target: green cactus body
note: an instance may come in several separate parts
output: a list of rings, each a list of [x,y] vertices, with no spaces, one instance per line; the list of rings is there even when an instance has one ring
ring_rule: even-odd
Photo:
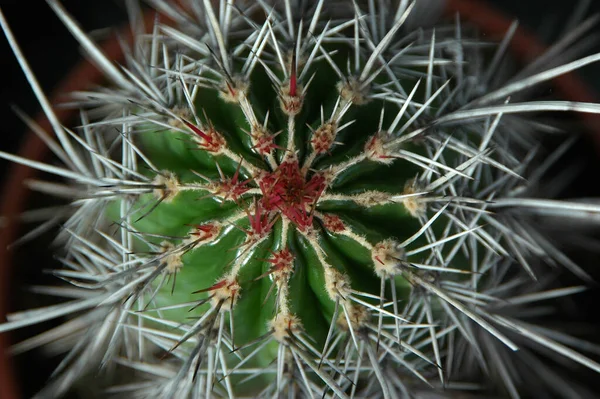
[[[55,123],[56,142],[52,148],[64,166],[35,163],[0,151],[0,157],[30,165],[68,179],[68,191],[74,198],[59,239],[65,244],[64,268],[54,272],[75,287],[45,289],[73,300],[59,306],[28,312],[0,325],[0,332],[68,315],[68,325],[24,343],[20,349],[57,340],[70,350],[56,377],[41,395],[59,397],[85,373],[115,369],[123,384],[113,383],[110,392],[128,397],[201,398],[224,397],[391,398],[476,389],[488,393],[490,378],[516,398],[517,386],[533,370],[542,376],[532,389],[573,392],[535,353],[542,348],[600,373],[600,364],[568,347],[587,347],[579,341],[532,324],[537,302],[578,293],[583,287],[553,289],[536,279],[549,273],[540,260],[564,265],[581,279],[589,278],[536,225],[548,213],[580,219],[600,213],[596,205],[536,198],[535,186],[556,157],[534,162],[538,149],[536,135],[556,127],[523,115],[548,111],[600,112],[600,105],[557,101],[511,102],[511,95],[596,60],[600,56],[533,74],[503,86],[494,84],[506,42],[494,54],[458,23],[430,29],[408,29],[415,3],[382,1],[248,2],[190,0],[187,9],[165,0],[149,1],[172,20],[170,24],[157,23],[147,35],[134,23],[137,39],[121,69],[106,59],[56,0],[47,1],[111,81],[114,87],[76,94],[82,113],[82,131],[73,132]],[[62,184],[37,183],[44,191],[64,195]],[[19,50],[2,17],[0,21],[17,55]]]
[[[165,307],[186,303],[210,301],[190,312],[190,306],[172,310],[170,319],[182,323],[211,312],[232,311],[236,345],[243,345],[270,332],[283,343],[299,330],[314,339],[316,347],[322,351],[334,314],[343,325],[354,314],[363,314],[363,304],[349,300],[352,291],[380,295],[380,280],[393,279],[387,290],[395,289],[398,300],[408,298],[409,284],[399,271],[408,264],[399,245],[420,228],[415,218],[424,208],[412,183],[420,169],[403,158],[398,149],[423,151],[410,141],[384,149],[383,145],[393,137],[377,127],[389,125],[395,116],[382,100],[354,101],[347,84],[336,76],[326,59],[313,63],[307,71],[298,67],[295,60],[309,58],[309,47],[296,56],[294,47],[279,49],[292,60],[283,71],[278,64],[272,73],[281,84],[275,85],[262,70],[257,68],[246,81],[222,82],[223,90],[204,90],[193,101],[194,110],[178,116],[175,110],[169,123],[173,128],[149,125],[141,136],[141,148],[160,172],[149,176],[155,184],[154,193],[137,200],[134,215],[143,215],[135,225],[137,231],[154,235],[151,248],[140,246],[141,252],[158,248],[160,268],[167,277],[155,297],[158,306]],[[350,46],[324,50],[337,55],[335,66],[342,70]],[[241,74],[242,61],[251,54],[245,54],[230,66],[229,76]],[[257,357],[264,366],[274,360],[276,354],[265,350]],[[362,298],[371,306],[382,306],[371,298]],[[367,63],[366,54],[360,54],[360,65]],[[371,321],[369,316],[354,327]]]

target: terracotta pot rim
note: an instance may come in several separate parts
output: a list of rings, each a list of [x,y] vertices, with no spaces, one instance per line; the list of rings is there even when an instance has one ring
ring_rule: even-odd
[[[494,38],[501,39],[506,33],[514,20],[484,1],[478,0],[446,0],[446,14],[459,14],[461,18],[477,26],[482,32],[490,35]],[[557,77],[550,81],[563,100],[598,103],[598,96],[577,74],[577,70]],[[534,34],[522,26],[518,26],[510,43],[509,48],[516,60],[526,64],[535,59],[546,51],[548,47],[539,42]],[[579,115],[586,128],[584,132],[593,144],[596,152],[600,154],[600,114],[583,113]]]
[[[499,37],[505,34],[513,20],[509,18],[484,1],[478,0],[446,0],[446,14],[460,13],[462,19],[470,22],[486,33]],[[37,174],[36,170],[12,163],[9,168],[2,186],[3,192],[12,194],[0,198],[0,215],[19,215],[23,210],[26,200],[31,192],[21,183]],[[0,320],[4,320],[7,310],[7,300],[10,295],[10,269],[13,253],[7,250],[7,246],[16,239],[20,224],[16,220],[9,218],[0,235],[0,294]],[[70,72],[54,91],[51,97],[51,103],[56,103],[64,93],[82,90],[102,81],[105,76],[88,61],[80,61]],[[10,345],[9,333],[0,334],[0,397],[12,399],[21,397],[16,382],[12,361],[5,349]],[[596,98],[579,78],[570,73],[553,80],[553,84],[562,97],[574,101],[595,102]],[[525,62],[543,53],[545,49],[526,28],[518,27],[510,47],[517,59]],[[33,159],[43,159],[49,154],[49,150],[38,136],[32,132],[27,132],[18,154],[23,157]],[[119,35],[112,36],[100,47],[110,59],[123,60],[123,53],[117,36],[131,42],[132,36],[131,31],[126,27],[119,30]],[[587,124],[598,151],[600,154],[600,124],[598,115],[583,114],[583,118]],[[63,123],[75,116],[77,110],[60,109],[55,112]],[[52,131],[50,123],[41,112],[34,120],[46,131]],[[147,26],[151,26],[156,16],[154,12],[147,12],[144,18]]]

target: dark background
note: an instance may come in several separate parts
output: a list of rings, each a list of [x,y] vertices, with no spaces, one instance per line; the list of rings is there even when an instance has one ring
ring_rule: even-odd
[[[77,44],[43,0],[0,0],[0,5],[29,63],[45,91],[50,92],[55,84],[65,75],[78,59],[80,55]],[[25,133],[25,126],[11,110],[11,105],[16,105],[32,117],[38,113],[39,107],[3,35],[0,35],[0,150],[16,154]],[[545,43],[550,43],[557,37],[573,9],[576,1],[552,0],[489,0],[498,8],[520,20],[521,24],[537,34]],[[121,0],[62,0],[63,5],[80,23],[87,32],[115,25],[127,19]],[[600,168],[600,157],[592,151],[589,143],[581,142],[571,151],[570,156],[585,160],[589,166],[583,175],[574,182],[564,195],[600,196],[600,179],[596,176]],[[27,383],[23,384],[24,397],[28,397],[34,393],[54,366],[52,361],[40,362],[39,354],[34,353],[19,356],[16,362],[22,376],[27,376]],[[600,94],[600,65],[593,65],[578,73]],[[594,315],[599,296],[596,290],[582,298],[583,308],[590,310],[590,318]],[[26,258],[20,261],[23,269],[17,278],[27,281],[29,277],[28,264],[32,262]],[[5,178],[8,163],[0,159],[0,182]],[[600,1],[591,1],[589,15],[600,11]],[[600,44],[589,48],[588,54],[600,51]],[[597,262],[592,259],[576,259],[584,263]],[[18,339],[21,333],[17,332],[12,335]],[[599,25],[592,33],[600,33]],[[46,238],[49,247],[51,238]],[[595,276],[600,277],[599,272],[594,272]],[[20,283],[16,280],[14,286]],[[23,305],[13,304],[18,307]]]

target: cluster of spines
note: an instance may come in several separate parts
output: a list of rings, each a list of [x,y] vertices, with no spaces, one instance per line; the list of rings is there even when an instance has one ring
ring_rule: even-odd
[[[498,278],[481,279],[500,263],[498,255],[514,255],[529,274],[535,275],[526,253],[551,255],[581,275],[582,271],[533,229],[515,220],[495,219],[490,210],[516,205],[511,197],[523,167],[512,155],[505,138],[497,142],[496,155],[489,149],[504,113],[574,108],[596,113],[594,106],[554,104],[493,104],[522,88],[559,73],[555,70],[509,85],[469,104],[468,85],[455,84],[451,90],[442,67],[443,82],[438,88],[435,70],[446,65],[462,70],[462,64],[436,57],[442,44],[433,34],[411,54],[406,47],[394,48],[394,40],[412,9],[400,4],[390,26],[378,5],[364,14],[353,1],[354,15],[336,26],[320,18],[326,2],[316,2],[307,30],[293,18],[301,13],[285,0],[282,11],[260,2],[267,15],[262,25],[249,19],[253,7],[242,13],[222,1],[219,14],[208,0],[194,6],[205,11],[205,24],[188,27],[193,31],[203,26],[209,46],[185,33],[190,15],[169,3],[154,0],[156,7],[182,22],[182,31],[157,24],[151,39],[150,69],[139,59],[129,58],[132,72],[116,69],[96,53],[96,60],[120,88],[109,94],[92,93],[82,105],[106,105],[107,101],[136,105],[136,112],[86,124],[84,137],[55,126],[62,147],[57,156],[75,155],[69,169],[45,165],[40,168],[87,185],[79,194],[81,208],[69,222],[74,226],[102,215],[103,199],[121,198],[118,239],[100,233],[112,251],[101,250],[80,227],[67,232],[71,237],[69,265],[80,272],[56,272],[81,287],[89,268],[105,267],[108,278],[86,287],[106,292],[90,301],[82,301],[78,309],[105,308],[123,326],[101,335],[110,349],[101,356],[104,363],[117,351],[116,342],[126,342],[130,334],[137,335],[140,355],[146,339],[184,361],[175,375],[167,368],[149,370],[168,379],[164,392],[171,395],[200,387],[208,394],[235,395],[229,375],[251,371],[242,367],[257,351],[250,351],[247,357],[235,346],[233,323],[227,333],[226,322],[241,293],[237,274],[256,248],[274,231],[276,202],[282,199],[278,192],[295,183],[308,191],[296,204],[281,211],[280,247],[266,260],[276,295],[277,313],[268,326],[268,334],[254,344],[263,349],[272,340],[279,342],[276,366],[268,370],[278,376],[263,394],[298,389],[311,397],[324,391],[341,397],[354,396],[358,389],[391,397],[393,391],[407,392],[414,378],[429,384],[423,370],[439,370],[440,383],[449,384],[442,370],[442,343],[455,334],[470,344],[482,369],[487,365],[469,319],[513,350],[518,346],[495,326],[521,335],[598,371],[599,365],[515,320],[486,311],[500,299],[477,288]],[[223,229],[247,219],[246,237],[231,268],[209,287],[199,290],[209,295],[193,307],[210,303],[209,310],[188,327],[143,312],[159,289],[152,282],[175,277],[183,266],[182,255],[215,241]],[[310,245],[323,270],[324,287],[335,308],[323,350],[317,348],[303,335],[301,321],[289,309],[288,283],[293,273],[294,254],[285,246],[291,223]],[[202,150],[231,160],[238,168],[231,178],[219,170],[219,180],[200,176],[202,182],[182,182],[169,171],[160,171],[135,143],[135,128],[148,129],[148,123],[185,133]],[[182,191],[198,191],[240,205],[243,209],[226,219],[196,225],[175,245],[169,236],[158,245],[135,228],[136,220],[152,212],[157,203],[172,202]],[[402,243],[387,239],[373,245],[337,216],[316,210],[317,201],[349,201],[365,208],[400,202],[422,227]],[[235,152],[207,117],[198,117],[193,101],[199,90],[206,87],[219,90],[222,99],[238,105],[247,121],[252,148],[274,171],[288,169],[284,175],[300,181],[284,183]],[[354,121],[341,122],[352,105],[360,105],[385,96],[400,109],[385,130],[383,112],[377,129],[359,154],[319,172],[311,171],[312,162],[338,145],[337,133]],[[311,131],[310,152],[301,166],[295,156],[295,116],[301,112],[311,79],[307,72],[317,59],[330,65],[340,79],[338,100],[329,120],[321,114],[320,126]],[[314,216],[330,233],[347,236],[371,252],[374,272],[381,280],[381,293],[353,291],[349,278],[328,262],[319,236],[312,228]],[[358,194],[335,194],[326,189],[345,171],[366,160],[387,165],[403,159],[424,170],[395,194],[371,191]],[[289,119],[284,133],[268,131],[268,116],[259,123],[249,99],[251,74],[260,64],[276,88],[281,109]],[[122,154],[120,162],[110,158],[104,145],[91,138],[90,131],[105,126],[122,126]],[[340,40],[354,48],[354,70],[344,74],[323,45]],[[407,66],[426,68],[426,73],[415,72],[424,80],[425,92],[422,104],[416,101],[419,82],[407,93],[399,81]],[[479,145],[442,131],[445,124],[486,119],[484,127],[465,127]],[[400,275],[414,287],[408,304],[400,311],[394,281]],[[183,53],[173,61],[167,48],[170,39],[205,58],[203,62]],[[530,200],[524,206],[545,206],[577,213],[595,209]],[[464,251],[471,257],[471,271],[447,266]],[[240,46],[228,47],[233,30],[252,28]],[[143,319],[181,330],[179,334],[145,328]],[[238,74],[234,73],[232,61],[250,47],[251,51]],[[134,253],[134,240],[140,240],[155,251],[149,256]],[[383,358],[404,366],[408,377],[379,364]],[[134,198],[153,193],[153,203],[138,210]],[[90,167],[69,142],[74,139],[92,159]],[[88,50],[96,47],[71,23],[70,27]],[[403,147],[418,140],[425,143],[425,155]],[[141,158],[156,175],[151,179],[141,172],[136,160]],[[146,372],[150,371],[129,356],[122,363]],[[421,263],[409,262],[411,256],[427,251],[431,254]],[[412,250],[406,247],[423,235],[428,243]],[[446,273],[469,274],[466,280],[443,279]],[[58,3],[50,2],[62,19],[71,22]],[[431,226],[447,219],[440,238]],[[229,370],[228,352],[234,353],[239,362]],[[391,302],[385,301],[385,281],[390,281]],[[164,68],[154,68],[162,47]],[[51,184],[42,188],[55,193],[61,188]],[[540,292],[537,301],[558,295]],[[343,38],[341,31],[354,30],[354,37]],[[465,46],[460,37],[451,39],[454,46]],[[359,378],[373,376],[362,388]],[[443,112],[452,102],[458,111]],[[308,374],[316,374],[323,383],[317,384]],[[502,376],[510,391],[513,379]],[[560,290],[561,296],[578,290]],[[287,140],[278,146],[280,133]],[[480,228],[483,221],[493,228]],[[384,75],[384,85],[375,81]],[[51,315],[71,313],[66,309]],[[464,196],[468,189],[477,195]],[[502,370],[503,362],[493,363]],[[278,162],[276,152],[284,154]]]

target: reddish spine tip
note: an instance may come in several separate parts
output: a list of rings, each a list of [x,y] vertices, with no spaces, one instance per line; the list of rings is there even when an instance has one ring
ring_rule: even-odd
[[[225,281],[227,280],[221,280],[217,282],[210,287],[196,291],[192,292],[195,294],[198,293],[202,293],[212,291],[214,291],[225,286],[227,282]]]
[[[289,92],[290,96],[295,97],[297,96],[297,79],[295,73],[291,76],[290,81],[290,87]]]
[[[196,134],[209,143],[213,142],[212,141],[211,137],[204,132],[196,126],[193,124],[185,120],[183,120],[184,124],[189,128]]]
[[[236,92],[229,82],[226,83],[226,84],[229,91],[232,97],[235,97],[236,96]]]

